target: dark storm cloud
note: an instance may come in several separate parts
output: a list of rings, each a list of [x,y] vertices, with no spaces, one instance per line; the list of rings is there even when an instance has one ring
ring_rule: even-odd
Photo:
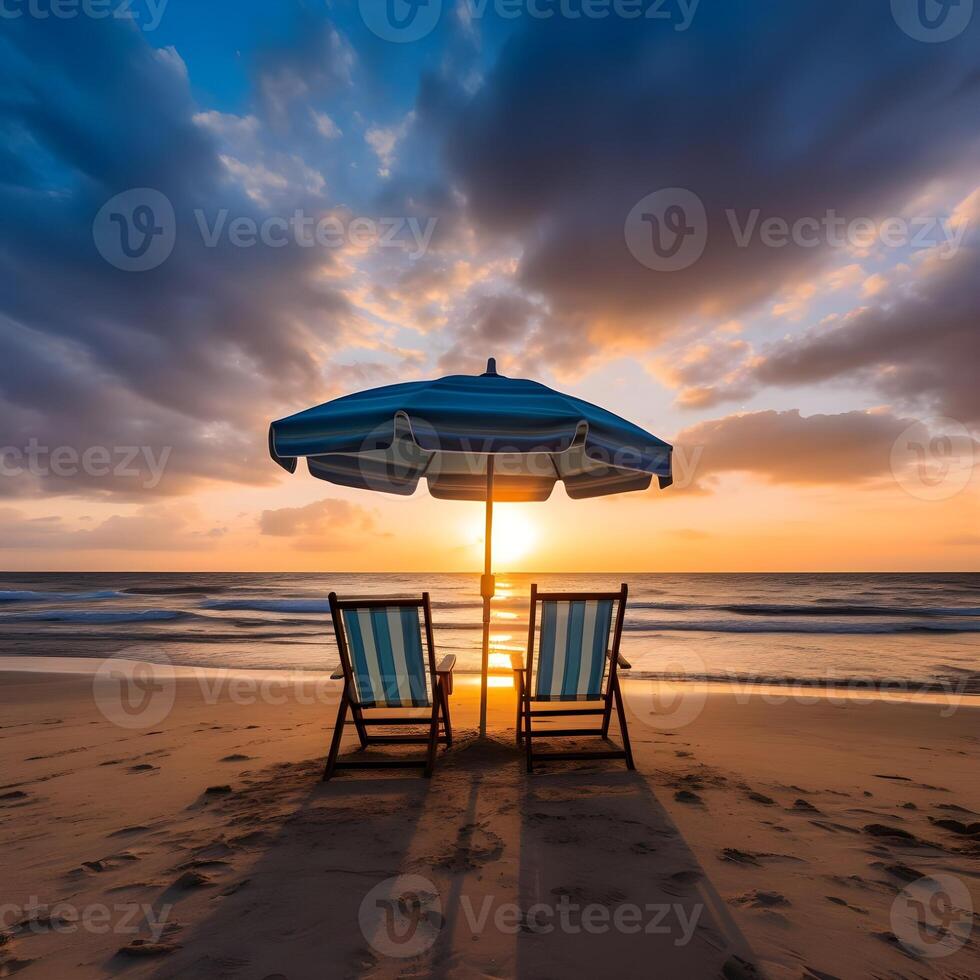
[[[510,369],[505,355],[516,342],[524,338],[541,316],[542,310],[523,296],[504,294],[477,297],[465,314],[465,322],[450,333],[454,340],[452,345],[439,359],[437,367],[447,373],[459,373],[480,374],[486,369],[488,353],[497,356],[500,374]]]
[[[947,416],[965,425],[980,423],[980,386],[977,382],[977,365],[980,361],[980,331],[978,293],[980,278],[980,249],[975,239],[950,258],[930,257],[919,269],[901,270],[890,287],[875,297],[874,302],[830,323],[821,324],[762,348],[726,364],[711,355],[695,363],[691,371],[684,365],[668,374],[669,382],[686,385],[677,402],[684,408],[704,408],[746,399],[767,386],[804,388],[834,381],[857,383],[865,390],[919,415]],[[723,348],[716,344],[713,354]]]
[[[837,378],[863,378],[887,398],[966,423],[980,423],[980,384],[977,379],[980,362],[980,252],[974,247],[962,250],[954,260],[939,260],[933,273],[906,289],[899,289],[883,303],[857,312],[832,329],[812,329],[799,338],[786,340],[767,350],[748,376],[753,383],[771,385],[805,385]]]
[[[849,218],[882,216],[899,207],[929,179],[968,165],[980,99],[980,80],[975,63],[978,23],[945,45],[913,41],[896,26],[887,3],[855,3],[845,0],[815,4],[737,0],[703,0],[687,32],[656,20],[524,18],[479,91],[470,99],[428,80],[419,102],[421,120],[445,120],[447,156],[482,230],[517,237],[524,249],[518,278],[527,289],[545,294],[559,320],[580,316],[579,335],[602,320],[601,337],[652,339],[693,313],[722,316],[747,308],[809,273],[828,257],[828,248],[737,246],[725,212],[733,208],[742,222],[751,209],[792,221],[834,210]],[[676,187],[691,189],[705,202],[709,231],[704,256],[688,269],[667,273],[650,271],[633,258],[624,241],[624,220],[636,202],[654,190]]]
[[[350,311],[341,295],[314,282],[313,272],[332,261],[324,249],[232,247],[226,238],[207,248],[194,210],[201,209],[210,225],[223,207],[230,217],[263,215],[225,170],[213,134],[192,120],[199,108],[191,98],[183,63],[173,50],[154,50],[130,26],[111,20],[7,20],[0,43],[0,122],[7,150],[0,169],[0,446],[25,446],[32,437],[47,446],[148,445],[173,448],[160,493],[183,490],[198,476],[262,482],[271,478],[264,459],[264,432],[269,405],[302,404],[317,392],[320,369],[310,350],[341,333]],[[148,272],[124,272],[105,261],[94,246],[92,221],[107,199],[132,188],[156,188],[171,201],[176,217],[176,246],[167,261]],[[42,488],[58,492],[76,489],[141,497],[146,491],[125,482],[79,474],[71,479],[41,478]],[[0,494],[32,493],[37,480],[3,478]]]

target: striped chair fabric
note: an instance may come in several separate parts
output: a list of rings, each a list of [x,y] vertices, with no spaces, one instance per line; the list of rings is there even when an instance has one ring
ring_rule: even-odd
[[[579,601],[541,601],[541,621],[536,662],[536,680],[533,698],[544,701],[585,701],[601,699],[612,620],[613,600],[604,599]]]
[[[361,707],[427,707],[431,705],[430,676],[423,651],[418,607],[391,606],[382,608],[343,609],[343,622],[347,638],[356,689],[357,700]]]

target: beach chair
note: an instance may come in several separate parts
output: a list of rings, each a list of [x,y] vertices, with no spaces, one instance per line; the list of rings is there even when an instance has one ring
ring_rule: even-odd
[[[631,667],[619,652],[628,587],[624,583],[618,593],[538,593],[536,584],[531,586],[527,662],[523,665],[516,654],[512,659],[518,695],[516,742],[525,746],[528,772],[532,772],[536,762],[550,760],[624,759],[629,770],[635,769],[617,669]],[[597,736],[607,741],[613,703],[617,711],[623,748],[594,751],[536,751],[535,740],[573,736]],[[563,716],[601,716],[601,727],[563,729],[535,727],[535,720]]]
[[[422,768],[426,777],[431,776],[438,743],[453,744],[448,698],[452,691],[452,673],[456,657],[448,654],[436,667],[429,593],[424,593],[420,599],[370,599],[342,600],[330,592],[329,602],[342,667],[332,676],[345,682],[323,778],[329,780],[337,769]],[[337,761],[348,711],[363,749],[373,745],[427,745],[426,757],[420,760],[390,759],[360,760],[347,758]],[[428,734],[369,734],[369,728],[428,725]],[[422,624],[425,632],[425,651],[422,644]],[[374,709],[381,709],[382,715],[373,715]],[[421,716],[417,709],[429,709]],[[405,713],[415,708],[415,715]]]

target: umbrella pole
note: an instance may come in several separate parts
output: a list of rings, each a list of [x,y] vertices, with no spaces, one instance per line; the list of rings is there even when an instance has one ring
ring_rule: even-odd
[[[480,738],[484,737],[486,733],[489,656],[489,644],[491,599],[496,591],[492,573],[492,532],[493,508],[494,457],[488,454],[487,461],[485,547],[484,573],[481,579],[481,593],[483,600],[481,688],[480,719]]]

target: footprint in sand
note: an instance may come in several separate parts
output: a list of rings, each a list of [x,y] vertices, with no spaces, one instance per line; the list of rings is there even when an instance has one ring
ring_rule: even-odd
[[[188,870],[179,876],[170,886],[165,894],[172,893],[176,891],[188,891],[214,884],[211,878],[197,870]]]
[[[727,980],[756,980],[762,976],[755,966],[750,962],[737,955],[732,955],[725,963],[722,968],[722,976]]]
[[[850,904],[843,899],[835,896],[825,896],[827,901],[839,906],[850,910],[862,915],[867,915],[869,914],[867,910]]]
[[[129,836],[145,832],[151,829],[150,827],[143,825],[133,825],[133,826],[122,828],[107,835],[110,838]]]
[[[789,907],[792,902],[779,892],[753,889],[741,895],[729,899],[730,904],[752,908],[768,908]]]
[[[939,845],[920,839],[913,834],[903,829],[877,823],[866,824],[862,829],[864,833],[870,836],[882,839],[887,843],[894,845],[914,847],[932,847],[942,850]]]
[[[955,834],[976,839],[980,837],[980,822],[973,822],[969,824],[950,818],[939,818],[929,817],[930,822],[935,826]]]
[[[819,814],[821,811],[807,800],[802,798],[798,798],[794,802],[791,809],[793,811]]]
[[[123,851],[100,859],[82,862],[80,866],[69,871],[66,877],[76,878],[93,874],[99,874],[116,869],[126,864],[141,860],[141,856],[130,851]]]
[[[35,962],[33,959],[23,959],[12,956],[6,956],[0,953],[0,976],[5,977],[11,976]]]
[[[734,848],[724,848],[718,858],[723,861],[740,864],[760,866],[763,859],[807,863],[802,859],[792,855],[770,852],[752,852],[744,851]]]
[[[135,939],[129,945],[119,948],[117,955],[125,957],[152,957],[168,955],[181,948],[180,944],[165,942],[152,942],[141,939]]]
[[[696,793],[689,790],[683,789],[675,792],[674,797],[675,801],[690,804],[699,805],[703,806],[704,802],[701,796]]]

